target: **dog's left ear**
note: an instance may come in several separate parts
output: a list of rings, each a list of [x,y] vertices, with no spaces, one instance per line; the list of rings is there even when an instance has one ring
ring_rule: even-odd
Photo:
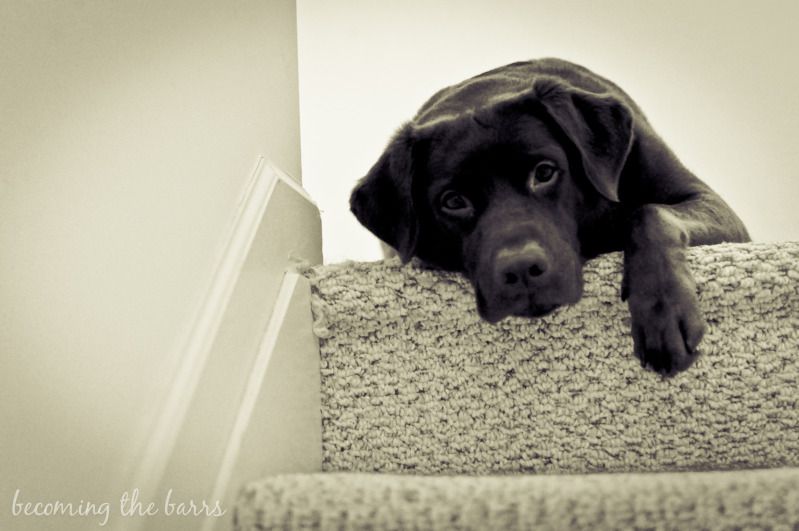
[[[537,100],[579,151],[585,175],[600,194],[611,201],[619,202],[618,189],[621,173],[633,144],[633,116],[628,107],[616,98],[608,94],[599,94],[585,91],[548,79],[536,80],[533,89],[533,93]]]

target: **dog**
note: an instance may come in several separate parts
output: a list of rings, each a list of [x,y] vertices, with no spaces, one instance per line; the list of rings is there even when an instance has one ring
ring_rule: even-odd
[[[642,365],[668,377],[686,369],[695,361],[706,324],[698,305],[696,286],[685,259],[687,246],[750,241],[745,225],[719,196],[685,167],[655,132],[638,106],[621,88],[584,67],[559,59],[549,58],[508,64],[440,90],[424,104],[413,119],[401,127],[367,175],[357,182],[350,199],[351,211],[366,228],[397,251],[404,263],[415,257],[435,267],[464,273],[474,288],[477,310],[483,319],[494,324],[507,316],[540,317],[582,298],[582,264],[603,252],[624,251],[621,297],[629,305],[634,351]]]

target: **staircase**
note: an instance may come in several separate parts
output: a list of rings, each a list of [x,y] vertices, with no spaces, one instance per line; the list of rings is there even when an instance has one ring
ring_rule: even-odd
[[[481,321],[475,312],[472,290],[462,276],[430,270],[415,262],[403,267],[396,261],[319,266],[303,271],[311,284],[314,331],[320,343],[322,440],[322,472],[274,475],[249,483],[240,494],[235,510],[235,529],[507,529],[694,528],[799,527],[799,243],[721,244],[690,249],[689,258],[709,328],[700,348],[702,355],[691,369],[668,380],[642,368],[632,354],[627,307],[619,298],[621,254],[610,254],[591,261],[585,267],[585,294],[581,302],[536,320],[511,318],[492,326]]]

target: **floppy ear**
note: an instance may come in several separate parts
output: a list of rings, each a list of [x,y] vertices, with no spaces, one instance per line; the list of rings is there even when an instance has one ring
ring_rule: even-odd
[[[350,197],[351,210],[358,220],[375,235],[397,250],[403,262],[408,262],[413,255],[418,241],[418,221],[413,199],[413,149],[414,141],[410,125],[407,125],[397,133],[375,165],[371,169],[357,184]]]
[[[560,127],[579,152],[583,168],[586,176],[600,194],[611,201],[618,202],[618,188],[620,175],[633,144],[633,117],[631,111],[618,99],[608,94],[599,94],[585,91],[551,80],[541,79],[534,84],[533,93],[551,117]]]

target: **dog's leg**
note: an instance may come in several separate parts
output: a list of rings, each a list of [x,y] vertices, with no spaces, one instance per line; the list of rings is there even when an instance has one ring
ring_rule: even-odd
[[[685,257],[687,247],[693,245],[748,241],[749,237],[741,221],[719,197],[711,192],[701,192],[677,204],[647,204],[635,209],[630,220],[630,230],[624,254],[624,277],[621,297],[627,300],[630,312],[635,353],[643,364],[662,374],[670,375],[683,370],[690,366],[696,358],[697,348],[705,330],[705,322],[699,308],[695,282],[688,268]]]

